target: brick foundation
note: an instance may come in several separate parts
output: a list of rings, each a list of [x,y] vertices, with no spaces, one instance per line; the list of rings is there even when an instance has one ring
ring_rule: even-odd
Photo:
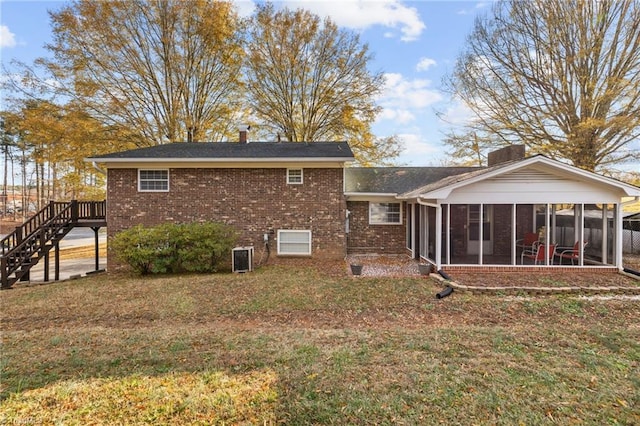
[[[496,272],[544,272],[586,272],[600,274],[605,273],[619,273],[618,267],[612,266],[586,266],[582,267],[576,266],[542,266],[502,265],[443,265],[441,269],[446,272],[475,272],[479,273]]]

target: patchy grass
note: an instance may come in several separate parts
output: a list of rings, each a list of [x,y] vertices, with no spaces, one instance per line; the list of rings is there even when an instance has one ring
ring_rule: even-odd
[[[563,296],[524,298],[455,294],[441,301],[434,298],[441,285],[426,278],[354,278],[324,273],[312,267],[301,268],[269,266],[252,273],[136,278],[125,275],[101,275],[59,284],[15,289],[1,293],[2,367],[0,423],[83,424],[89,418],[96,424],[269,424],[274,423],[297,424],[637,424],[640,416],[640,303],[629,299],[589,300]]]
[[[167,424],[179,425],[199,423],[204,424],[261,424],[274,421],[276,396],[273,373],[256,371],[248,374],[230,376],[222,373],[191,373],[169,374],[152,377],[134,375],[121,378],[94,378],[82,380],[69,380],[50,385],[43,388],[14,394],[5,402],[0,420],[4,424]]]

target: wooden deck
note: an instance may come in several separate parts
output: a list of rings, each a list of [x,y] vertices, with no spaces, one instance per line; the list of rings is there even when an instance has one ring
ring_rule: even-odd
[[[59,243],[74,227],[91,227],[96,234],[96,265],[98,265],[98,245],[97,233],[100,228],[106,226],[106,201],[81,201],[73,200],[69,202],[51,202],[29,219],[0,241],[0,288],[5,289],[10,288],[17,280],[29,280],[29,270],[43,258],[45,263],[45,280],[48,280],[49,258],[49,253],[53,248],[55,256],[55,280],[59,279]]]

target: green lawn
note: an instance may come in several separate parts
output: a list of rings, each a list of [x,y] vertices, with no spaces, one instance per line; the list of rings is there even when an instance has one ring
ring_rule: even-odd
[[[356,278],[320,272],[314,268],[270,267],[248,274],[137,278],[125,275],[99,275],[75,281],[0,292],[2,335],[0,424],[505,424],[640,424],[640,300],[601,300],[562,296],[517,298],[456,293],[440,301],[433,297],[442,285],[425,278],[390,279]]]

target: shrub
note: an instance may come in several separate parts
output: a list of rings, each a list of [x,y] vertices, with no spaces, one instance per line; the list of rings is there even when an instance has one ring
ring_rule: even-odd
[[[110,244],[118,259],[132,267],[139,274],[159,273],[188,272],[216,272],[221,266],[225,260],[230,259],[231,252],[236,240],[236,233],[232,228],[224,224],[207,222],[180,224],[167,223],[148,228],[138,225],[118,233],[113,239]]]

